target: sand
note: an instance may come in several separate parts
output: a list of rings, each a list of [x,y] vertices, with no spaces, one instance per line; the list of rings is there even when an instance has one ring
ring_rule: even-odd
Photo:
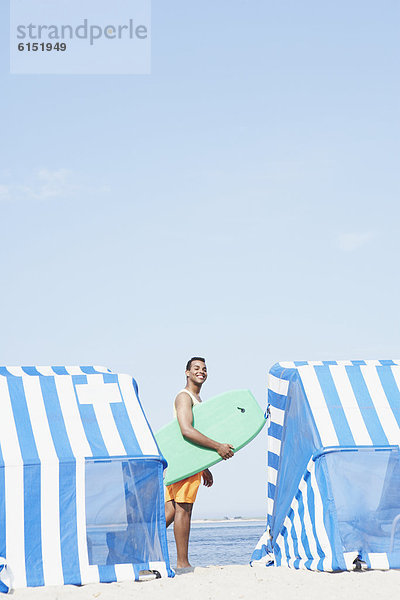
[[[262,599],[273,598],[277,600],[331,600],[340,598],[353,600],[384,599],[396,598],[400,590],[400,571],[379,571],[347,572],[333,574],[294,570],[282,567],[278,568],[254,567],[233,565],[231,566],[214,566],[206,568],[195,568],[193,572],[179,575],[172,579],[162,579],[143,582],[129,582],[106,584],[92,584],[80,587],[71,586],[23,589],[13,592],[14,599],[45,600],[123,600],[127,599],[146,600],[208,600],[219,599],[223,600]]]

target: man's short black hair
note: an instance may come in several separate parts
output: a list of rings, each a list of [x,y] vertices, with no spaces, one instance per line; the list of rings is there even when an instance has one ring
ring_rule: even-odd
[[[205,358],[199,357],[192,357],[187,363],[186,367],[186,371],[189,371],[191,367],[193,361],[200,361],[204,363],[204,364],[206,363]]]

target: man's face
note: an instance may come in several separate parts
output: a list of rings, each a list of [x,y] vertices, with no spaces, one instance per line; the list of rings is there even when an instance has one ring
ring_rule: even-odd
[[[186,371],[186,375],[189,380],[198,385],[200,385],[206,381],[207,377],[207,368],[204,362],[197,360],[192,362],[190,370]]]

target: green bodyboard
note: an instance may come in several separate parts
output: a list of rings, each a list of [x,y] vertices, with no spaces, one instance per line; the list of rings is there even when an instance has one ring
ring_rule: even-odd
[[[221,394],[193,407],[193,426],[199,431],[210,438],[219,442],[233,444],[235,453],[246,445],[260,432],[266,421],[261,409],[251,392],[247,390],[238,390]],[[177,418],[159,430],[155,436],[161,452],[168,463],[164,484],[168,485],[197,473],[223,460],[216,451],[199,446],[185,439],[182,435]]]

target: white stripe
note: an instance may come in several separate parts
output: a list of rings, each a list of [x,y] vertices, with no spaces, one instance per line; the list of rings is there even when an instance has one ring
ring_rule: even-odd
[[[292,361],[286,361],[282,362],[277,363],[282,367],[286,369],[297,368],[294,362]]]
[[[24,489],[23,466],[5,466],[5,496],[6,518],[6,557],[11,578],[11,586],[17,588],[26,587],[25,556],[24,521]]]
[[[149,568],[152,570],[156,570],[160,573],[161,577],[168,577],[168,575],[165,562],[157,561],[151,561],[153,562],[149,562]]]
[[[105,445],[110,456],[126,455],[126,451],[122,441],[111,409],[110,402],[114,403],[118,400],[122,405],[122,398],[116,383],[104,383],[103,375],[87,375],[87,384],[82,384],[76,385],[76,391],[78,396],[78,400],[81,404],[88,403],[92,404],[100,431]]]
[[[79,366],[66,366],[64,367],[69,375],[80,375],[84,374],[86,375]]]
[[[56,374],[51,366],[35,366],[36,370],[42,375],[47,376],[53,376]]]
[[[269,467],[268,470],[268,482],[272,484],[276,485],[277,478],[277,474],[278,474],[277,470],[272,467]]]
[[[77,525],[78,551],[81,579],[81,584],[94,583],[99,582],[99,572],[96,565],[89,565],[87,545],[86,526],[85,492],[85,461],[81,459],[76,461],[76,498],[77,520]]]
[[[315,519],[315,527],[321,548],[325,554],[325,558],[323,560],[323,570],[332,570],[332,552],[328,536],[325,527],[323,516],[323,507],[322,500],[317,482],[315,476],[315,467],[314,463],[309,468],[311,475],[311,486],[314,493]]]
[[[271,422],[275,423],[279,425],[283,426],[284,422],[285,415],[285,411],[283,410],[270,405],[270,408]]]
[[[103,366],[93,366],[94,369],[99,372],[104,373],[110,373],[113,372],[109,369]]]
[[[338,445],[338,438],[320,385],[314,368],[309,366],[303,366],[298,369],[310,407],[315,420],[318,431],[321,438],[322,446],[334,446]]]
[[[278,378],[270,373],[269,372],[268,379],[268,387],[271,391],[280,395],[287,396],[288,391],[289,381],[282,379]]]
[[[44,579],[45,585],[60,585],[64,584],[61,553],[59,505],[59,463],[48,463],[42,455],[41,460],[41,518],[42,552]]]
[[[396,383],[397,387],[400,393],[400,366],[396,366],[398,365],[394,366],[391,366],[391,370]]]
[[[36,370],[42,375],[48,375],[53,377],[57,374],[56,373],[53,368],[54,367],[35,367]]]
[[[353,362],[350,360],[340,360],[342,361],[337,361],[337,365],[329,365],[331,366],[335,366],[339,365],[344,366],[353,366]]]
[[[274,505],[274,501],[272,498],[268,497],[267,500],[267,507],[268,515],[272,516],[273,514]]]
[[[303,477],[300,483],[299,488],[302,494],[304,507],[304,525],[309,546],[311,554],[313,558],[313,564],[315,560],[317,565],[319,558],[316,541],[314,535],[309,509],[308,487],[306,481]]]
[[[92,457],[92,452],[84,430],[77,404],[73,383],[71,377],[59,376],[55,376],[55,383],[62,413],[65,426],[72,451],[75,457]]]
[[[387,570],[390,568],[387,555],[386,553],[368,553],[368,557],[371,565],[372,570],[373,569]]]
[[[260,538],[254,550],[261,549],[263,545],[267,546],[268,542],[268,541],[270,538],[269,532],[266,529]]]
[[[379,360],[366,360],[364,361],[366,364],[366,366],[380,366],[381,365],[381,361]],[[361,367],[365,366],[365,365],[360,365]]]
[[[323,361],[310,361],[307,363],[311,366],[323,366]]]
[[[268,437],[268,451],[273,453],[279,456],[280,455],[281,445],[281,441],[270,435]]]
[[[299,515],[299,505],[298,500],[295,496],[292,503],[292,507],[294,512],[294,525],[297,536],[298,551],[299,557],[305,560],[309,559],[308,558],[302,541],[302,524]]]
[[[361,366],[361,371],[377,413],[382,426],[390,445],[398,445],[400,441],[400,430],[390,405],[384,391],[376,368],[372,368]]]
[[[140,449],[144,455],[159,455],[159,451],[143,412],[140,406],[133,386],[132,377],[128,375],[118,375],[118,379],[128,415],[132,424]]]
[[[359,553],[356,551],[352,551],[354,552],[344,552],[343,555],[347,570],[351,571],[354,570],[355,566],[354,561],[358,556]]]
[[[30,420],[37,450],[41,464],[41,525],[44,580],[46,585],[55,585],[63,583],[63,576],[61,555],[59,505],[59,468],[57,456],[48,422],[41,390],[40,378],[28,376],[23,378],[23,383]]]
[[[16,366],[18,367],[8,366],[6,368],[9,373],[15,376],[19,376],[18,377],[25,375],[24,370],[23,372],[22,367]]]
[[[287,536],[286,540],[289,548],[289,557],[287,558],[295,558],[295,554],[292,536],[291,531],[293,524],[291,520],[290,520],[288,516],[286,516],[284,522],[284,524],[287,530]]]
[[[1,417],[0,422],[0,435],[3,459],[6,466],[4,471],[5,481],[6,534],[6,556],[13,581],[13,587],[26,587],[25,560],[24,519],[24,487],[22,459],[6,378],[0,376]]]
[[[340,365],[341,366],[331,366],[330,371],[340,399],[345,415],[356,445],[371,445],[372,443],[371,439],[364,421],[350,382],[345,367]]]
[[[135,580],[135,576],[133,566],[130,564],[116,564],[114,565],[116,576],[116,580],[119,581]]]
[[[275,552],[276,554],[278,547],[281,553],[281,566],[288,566],[287,562],[288,558],[286,552],[286,548],[284,538],[282,534],[280,533],[277,537],[274,546],[274,554]]]
[[[1,418],[0,419],[0,436],[3,458],[5,465],[22,465],[22,457],[11,403],[6,377],[0,377]]]

